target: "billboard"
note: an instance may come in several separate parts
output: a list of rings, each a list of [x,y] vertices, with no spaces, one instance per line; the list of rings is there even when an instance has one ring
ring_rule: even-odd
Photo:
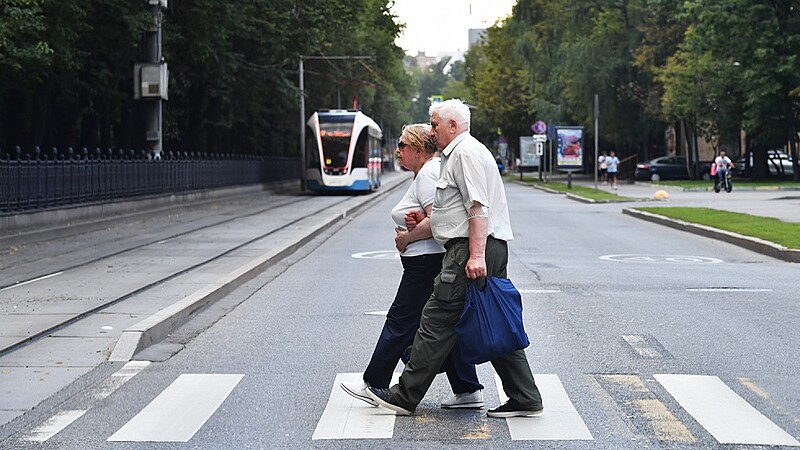
[[[568,171],[580,171],[583,167],[583,127],[563,127],[559,126],[556,131],[557,147],[557,166],[559,170]]]
[[[520,136],[520,166],[529,167],[538,167],[539,165],[540,157],[537,155],[536,146],[533,136]]]

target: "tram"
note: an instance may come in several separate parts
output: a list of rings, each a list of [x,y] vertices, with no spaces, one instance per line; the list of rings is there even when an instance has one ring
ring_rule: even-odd
[[[307,122],[306,145],[307,160],[306,175],[308,189],[317,192],[335,191],[344,192],[370,192],[380,187],[381,181],[382,143],[382,131],[373,119],[359,111],[353,110],[319,110],[313,114]]]

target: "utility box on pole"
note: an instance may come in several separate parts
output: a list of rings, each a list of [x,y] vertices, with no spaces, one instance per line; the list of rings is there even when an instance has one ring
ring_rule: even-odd
[[[134,99],[151,98],[168,100],[168,69],[165,61],[160,63],[145,63],[135,64],[134,71]]]
[[[161,159],[161,153],[163,149],[163,119],[162,102],[168,99],[168,70],[167,65],[162,56],[161,40],[161,27],[163,12],[167,7],[167,0],[144,0],[148,10],[153,14],[153,26],[144,33],[145,62],[134,64],[134,98],[143,101],[144,121],[146,127],[145,136],[149,152],[153,159]]]

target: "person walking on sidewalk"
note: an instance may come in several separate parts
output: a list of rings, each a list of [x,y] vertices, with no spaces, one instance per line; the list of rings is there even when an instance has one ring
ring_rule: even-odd
[[[602,151],[598,158],[598,173],[600,181],[604,184],[608,184],[607,177],[607,161],[606,163],[607,156],[606,151]]]
[[[605,159],[607,167],[607,173],[609,181],[612,187],[612,189],[617,190],[618,174],[618,166],[620,163],[620,161],[613,150],[612,150],[607,158]]]
[[[404,127],[398,142],[398,158],[401,166],[413,172],[414,179],[404,196],[392,209],[391,216],[397,226],[395,244],[401,256],[403,274],[394,300],[388,312],[383,328],[365,372],[361,383],[341,383],[341,388],[356,399],[378,406],[366,393],[367,387],[388,388],[395,368],[403,353],[412,343],[420,322],[423,307],[433,291],[434,279],[440,272],[445,249],[432,238],[429,217],[434,199],[435,185],[439,177],[440,159],[433,157],[437,146],[430,132],[431,126],[427,124],[413,124]],[[453,352],[443,365],[454,394],[453,398],[442,403],[442,408],[483,408],[483,387],[478,380],[475,365],[464,362]],[[407,227],[407,222],[415,225]]]
[[[461,100],[452,99],[434,104],[430,107],[432,131],[442,152],[441,170],[430,219],[433,237],[446,248],[441,272],[435,279],[433,291],[423,310],[420,326],[415,336],[410,359],[399,379],[399,383],[389,388],[369,387],[367,394],[380,405],[402,415],[412,415],[430,386],[438,370],[456,343],[457,337],[454,328],[464,308],[468,280],[484,279],[488,276],[507,277],[508,243],[513,237],[504,187],[491,152],[469,133],[470,110]],[[489,417],[507,417],[537,415],[543,411],[542,400],[523,348],[491,361],[509,399],[507,403],[487,412]]]

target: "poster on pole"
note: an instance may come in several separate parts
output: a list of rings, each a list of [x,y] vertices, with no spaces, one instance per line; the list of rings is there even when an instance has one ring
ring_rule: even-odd
[[[583,167],[583,127],[563,127],[559,126],[556,131],[557,147],[557,166],[560,171],[580,171]]]
[[[533,136],[520,136],[520,167],[538,167],[540,159],[536,150],[536,143]]]

